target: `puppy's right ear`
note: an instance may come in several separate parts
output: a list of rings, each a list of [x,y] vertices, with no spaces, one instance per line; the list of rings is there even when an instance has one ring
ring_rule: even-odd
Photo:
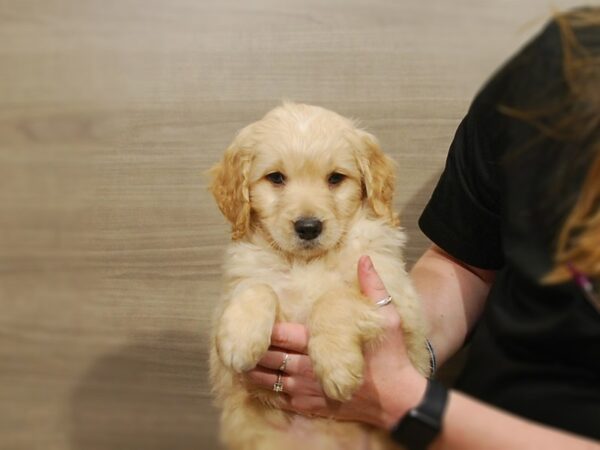
[[[251,211],[249,193],[249,180],[252,158],[251,152],[238,144],[239,138],[236,139],[225,152],[223,160],[210,170],[212,176],[211,191],[220,210],[232,225],[232,239],[236,240],[241,238],[249,231]]]

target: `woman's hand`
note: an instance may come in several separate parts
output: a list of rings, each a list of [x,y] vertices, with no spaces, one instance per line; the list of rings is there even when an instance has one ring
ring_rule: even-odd
[[[415,370],[408,357],[400,324],[400,317],[392,304],[381,308],[381,314],[385,316],[385,336],[379,344],[365,349],[365,370],[363,383],[349,402],[341,403],[327,398],[313,372],[310,357],[306,354],[309,337],[307,329],[303,325],[290,323],[280,323],[275,325],[272,334],[271,347],[261,360],[256,368],[246,374],[249,382],[263,388],[271,390],[277,381],[279,368],[283,369],[283,408],[300,414],[324,416],[344,420],[360,421],[385,429],[391,428],[409,409],[418,404],[425,390],[426,379]],[[362,292],[374,303],[379,300],[388,296],[387,290],[375,270],[369,257],[361,257],[358,266],[358,277]],[[283,368],[282,365],[286,354],[289,355]]]

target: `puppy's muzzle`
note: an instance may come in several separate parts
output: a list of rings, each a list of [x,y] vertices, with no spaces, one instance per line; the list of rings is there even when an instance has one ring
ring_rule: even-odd
[[[303,217],[294,222],[294,228],[298,236],[303,240],[313,240],[321,234],[323,226],[322,221],[316,218],[312,217],[307,218]]]

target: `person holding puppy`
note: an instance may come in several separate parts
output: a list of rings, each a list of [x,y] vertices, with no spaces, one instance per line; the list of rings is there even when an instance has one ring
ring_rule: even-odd
[[[258,364],[267,367],[285,358],[285,408],[295,412],[368,423],[391,432],[394,440],[410,449],[477,449],[486,448],[579,449],[600,448],[600,294],[597,281],[600,275],[600,8],[562,13],[499,70],[478,94],[455,134],[443,174],[419,221],[421,229],[434,242],[413,267],[411,275],[424,305],[430,328],[429,338],[438,364],[442,364],[469,339],[471,344],[468,360],[455,388],[449,391],[420,375],[408,360],[400,320],[392,308],[381,307],[388,332],[382,344],[366,351],[365,383],[348,403],[338,403],[327,399],[315,378],[306,351],[309,335],[304,325],[281,323],[273,328],[272,348]],[[358,277],[364,294],[375,303],[388,295],[369,258],[364,256],[358,263]],[[249,381],[270,390],[259,367],[247,373]]]

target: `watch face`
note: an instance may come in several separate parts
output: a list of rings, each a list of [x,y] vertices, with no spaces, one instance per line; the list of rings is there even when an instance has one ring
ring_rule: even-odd
[[[392,432],[392,436],[395,441],[404,445],[410,450],[425,449],[436,437],[440,430],[440,425],[436,420],[426,415],[418,412],[418,410],[412,409]]]
[[[412,409],[409,413],[409,417],[415,422],[422,425],[424,429],[428,429],[436,433],[440,431],[440,425],[439,418],[433,417],[417,409]]]

